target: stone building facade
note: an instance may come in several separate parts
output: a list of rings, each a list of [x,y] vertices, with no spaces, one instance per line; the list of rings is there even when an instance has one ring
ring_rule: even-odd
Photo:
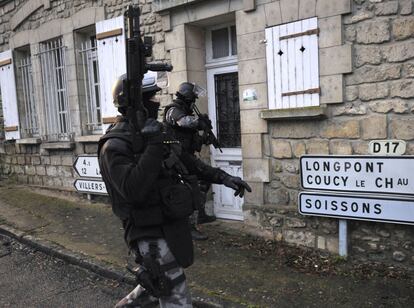
[[[224,142],[223,154],[212,147],[202,152],[212,163],[234,174],[240,174],[253,187],[253,192],[245,196],[243,205],[228,198],[228,192],[214,188],[214,209],[219,217],[242,220],[263,236],[304,246],[338,252],[338,219],[302,216],[298,212],[298,194],[301,190],[299,158],[304,154],[339,155],[369,155],[368,143],[373,140],[397,139],[407,142],[406,155],[414,155],[414,128],[412,124],[414,103],[414,21],[412,0],[211,0],[164,1],[140,0],[144,33],[154,36],[154,60],[168,60],[174,67],[168,89],[163,92],[163,104],[168,103],[180,82],[188,80],[207,88],[207,96],[198,103],[200,110],[209,113],[219,138]],[[15,50],[28,45],[34,51],[40,42],[61,35],[65,44],[68,63],[68,103],[70,107],[73,133],[68,141],[47,142],[34,138],[23,138],[15,141],[5,140],[0,148],[0,160],[4,176],[13,176],[21,183],[73,190],[73,181],[77,177],[72,167],[75,155],[94,154],[99,134],[89,135],[83,124],[82,90],[79,81],[77,47],[77,33],[95,24],[121,15],[129,1],[102,0],[92,1],[75,0],[25,1],[14,0],[0,6],[0,51]],[[414,269],[413,226],[349,220],[349,255],[398,264]],[[302,81],[309,70],[309,89],[292,88],[289,64],[303,69]],[[279,59],[286,55],[292,59],[290,46],[299,47],[303,55],[310,51],[312,58],[297,58],[286,63]],[[42,83],[35,77],[35,86],[39,88],[37,100],[42,101]],[[63,22],[67,25],[51,34],[51,27]],[[282,63],[279,77],[276,71],[278,60]],[[32,56],[35,73],[36,58]],[[304,35],[309,38],[298,41]]]

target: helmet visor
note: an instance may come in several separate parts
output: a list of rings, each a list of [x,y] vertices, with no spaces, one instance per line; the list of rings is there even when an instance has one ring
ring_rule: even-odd
[[[202,97],[206,96],[206,89],[205,89],[202,87],[196,84],[194,84],[194,88],[193,90],[194,94],[198,97]]]
[[[142,83],[143,90],[145,91],[146,88],[151,88],[155,87],[155,86],[160,88],[163,89],[167,88],[169,84],[169,76],[167,72],[162,72],[148,71],[144,76]]]

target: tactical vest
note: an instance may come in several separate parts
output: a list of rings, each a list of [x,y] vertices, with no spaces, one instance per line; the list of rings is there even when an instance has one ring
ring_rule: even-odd
[[[118,216],[122,211],[121,207],[129,206],[129,217],[120,217],[121,219],[132,218],[136,226],[147,226],[160,225],[167,221],[189,217],[199,202],[200,194],[197,181],[197,177],[189,175],[185,165],[179,160],[180,142],[171,138],[167,138],[164,142],[164,157],[163,164],[160,175],[154,184],[154,188],[149,194],[144,204],[124,204],[118,193],[111,188],[111,183],[106,183],[107,189],[112,201],[113,212]],[[104,136],[99,140],[98,149],[98,157],[105,142],[112,138],[120,139],[127,143],[132,149],[132,135],[128,126],[128,122],[118,122],[109,128]],[[135,153],[135,161],[138,162],[142,152],[140,153]],[[143,139],[139,139],[139,143],[143,143]]]
[[[180,141],[184,150],[190,153],[199,152],[201,151],[202,143],[202,139],[199,135],[197,130],[190,128],[184,128],[177,125],[173,125],[167,122],[166,117],[167,111],[173,107],[180,109],[186,114],[185,107],[175,101],[174,102],[166,106],[164,112],[164,122],[170,129],[173,136]]]

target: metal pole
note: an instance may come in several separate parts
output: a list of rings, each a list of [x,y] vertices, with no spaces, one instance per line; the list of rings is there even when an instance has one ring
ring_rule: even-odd
[[[87,200],[92,201],[92,194],[87,194]]]
[[[339,223],[339,255],[342,257],[347,257],[348,253],[348,235],[347,220],[341,220],[340,218]]]

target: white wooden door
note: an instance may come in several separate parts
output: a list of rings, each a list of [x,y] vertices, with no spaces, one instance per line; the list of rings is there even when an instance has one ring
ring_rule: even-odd
[[[231,175],[243,177],[241,148],[238,142],[231,142],[240,137],[240,122],[231,124],[227,123],[223,124],[223,116],[226,112],[224,108],[223,104],[234,104],[230,109],[238,113],[238,122],[239,120],[239,109],[238,86],[237,78],[230,87],[230,89],[220,89],[219,80],[227,77],[234,78],[238,70],[237,65],[210,69],[207,70],[208,102],[209,116],[212,122],[214,132],[220,142],[224,143],[221,151],[210,146],[212,166],[220,168]],[[226,219],[243,220],[243,214],[242,209],[243,199],[234,196],[234,191],[222,185],[213,185],[214,212],[217,217]],[[226,95],[227,99],[222,100],[219,91],[238,91],[235,95]]]

